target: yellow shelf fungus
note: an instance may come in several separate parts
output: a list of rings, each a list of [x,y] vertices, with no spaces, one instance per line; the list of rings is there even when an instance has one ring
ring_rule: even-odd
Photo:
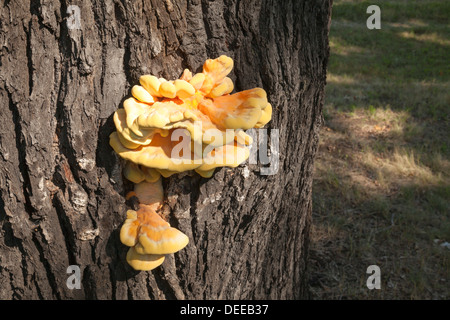
[[[140,202],[138,211],[128,210],[126,220],[121,229],[120,236],[121,242],[130,247],[126,258],[128,263],[136,270],[151,270],[162,264],[166,255],[174,253],[184,248],[189,242],[188,237],[180,231],[174,228],[158,214],[162,204],[164,195],[161,179],[183,171],[194,170],[203,177],[210,178],[217,167],[235,167],[244,162],[249,156],[248,146],[253,140],[243,130],[262,127],[271,120],[272,106],[268,103],[266,92],[260,87],[232,94],[234,87],[232,80],[227,76],[233,68],[233,59],[223,55],[216,59],[209,59],[204,63],[202,72],[194,75],[186,68],[180,78],[172,81],[150,75],[140,76],[140,85],[134,85],[131,91],[132,96],[124,101],[123,109],[118,109],[114,115],[114,122],[117,130],[110,135],[110,145],[126,162],[124,169],[125,178],[135,183],[135,189],[128,196],[136,196]]]

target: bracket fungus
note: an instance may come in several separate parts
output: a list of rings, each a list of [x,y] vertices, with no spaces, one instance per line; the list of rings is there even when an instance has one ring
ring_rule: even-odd
[[[114,115],[114,122],[117,130],[110,135],[110,144],[117,154],[125,160],[124,177],[135,184],[134,191],[129,194],[137,197],[139,201],[139,210],[127,210],[127,218],[121,229],[120,236],[121,242],[130,248],[127,255],[127,261],[135,270],[151,270],[162,264],[166,255],[174,253],[184,248],[189,242],[188,237],[165,221],[158,212],[162,206],[164,194],[161,179],[183,171],[194,170],[203,177],[210,178],[217,167],[235,167],[244,162],[249,156],[248,146],[252,143],[252,138],[243,131],[252,128],[260,128],[270,121],[272,114],[272,108],[263,89],[256,88],[232,94],[235,85],[227,76],[233,68],[233,59],[223,55],[216,59],[209,59],[204,63],[202,72],[194,75],[186,68],[179,80],[170,81],[151,75],[140,76],[140,85],[134,85],[131,91],[132,96],[124,101],[122,109],[118,109]]]

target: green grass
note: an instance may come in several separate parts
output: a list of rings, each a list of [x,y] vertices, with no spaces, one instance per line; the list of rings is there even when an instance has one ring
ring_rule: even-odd
[[[366,1],[359,1],[355,0],[345,1],[341,1],[335,0],[333,7],[333,19],[338,20],[346,20],[359,23],[361,20],[361,14],[367,17],[366,10],[369,5],[378,5],[381,9],[382,22],[395,23],[404,22],[408,22],[411,20],[421,20],[430,24],[446,24],[448,21],[450,11],[450,7],[449,3],[445,1],[429,0],[418,0],[414,1],[408,0],[388,1],[390,0]]]
[[[353,299],[450,299],[450,251],[439,244],[450,241],[450,66],[448,55],[450,51],[450,1],[334,1],[330,37],[330,55],[324,112],[325,127],[322,131],[320,145],[315,167],[315,181],[313,187],[313,241],[311,257],[312,274],[311,289],[314,298]],[[366,267],[377,263],[382,271],[382,290],[369,290],[365,287]],[[381,8],[381,30],[366,29],[366,8],[374,3]]]

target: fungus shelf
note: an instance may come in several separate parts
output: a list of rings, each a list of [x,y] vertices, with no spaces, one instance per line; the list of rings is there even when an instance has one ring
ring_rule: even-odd
[[[272,108],[263,89],[256,88],[232,94],[234,87],[232,80],[227,76],[233,68],[233,59],[223,55],[216,59],[209,59],[204,63],[202,72],[194,75],[186,68],[179,80],[170,81],[150,75],[140,76],[140,85],[134,85],[131,91],[132,96],[123,102],[123,109],[118,109],[114,115],[114,122],[117,130],[110,135],[110,146],[125,160],[124,177],[136,184],[133,194],[139,199],[139,210],[127,210],[127,218],[121,229],[120,236],[121,242],[130,247],[127,256],[127,261],[135,270],[151,270],[162,264],[166,255],[174,253],[184,248],[189,242],[188,237],[180,231],[174,228],[158,214],[162,204],[164,195],[161,179],[183,171],[194,170],[203,177],[210,178],[217,167],[235,167],[244,162],[249,156],[248,146],[252,143],[252,138],[242,130],[262,127],[271,120]]]

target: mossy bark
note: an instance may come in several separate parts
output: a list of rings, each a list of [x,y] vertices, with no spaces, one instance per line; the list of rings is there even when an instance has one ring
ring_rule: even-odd
[[[0,232],[0,299],[291,299],[307,297],[307,253],[311,214],[311,192],[313,161],[317,148],[325,86],[331,1],[241,1],[237,0],[195,1],[102,1],[2,0],[0,6]],[[236,169],[222,168],[209,180],[190,173],[164,179],[165,199],[164,211],[171,224],[190,236],[190,244],[177,254],[169,256],[161,267],[149,272],[135,272],[125,262],[126,247],[120,243],[118,235],[130,204],[125,202],[125,195],[133,186],[122,177],[122,162],[109,146],[109,135],[114,129],[112,115],[130,93],[130,89],[142,74],[152,74],[170,79],[179,77],[185,67],[197,72],[207,58],[215,58],[224,53],[234,59],[236,65],[231,75],[237,91],[259,86],[265,89],[274,110],[268,131],[279,130],[279,169],[275,175],[261,175],[261,165],[242,165]],[[68,265],[78,265],[81,270],[81,289],[70,289],[66,286]],[[79,26],[72,30],[76,17],[66,12],[71,4],[79,7]]]

